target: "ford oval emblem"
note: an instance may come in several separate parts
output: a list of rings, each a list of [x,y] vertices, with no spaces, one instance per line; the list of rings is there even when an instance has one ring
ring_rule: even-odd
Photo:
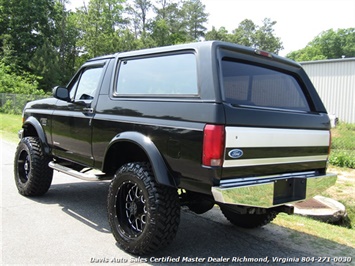
[[[232,159],[237,159],[243,156],[243,151],[239,149],[234,149],[228,152],[229,157],[234,158]]]

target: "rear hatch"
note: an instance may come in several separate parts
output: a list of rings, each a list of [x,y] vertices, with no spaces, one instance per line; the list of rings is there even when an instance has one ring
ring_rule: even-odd
[[[261,177],[276,174],[285,174],[304,173],[317,176],[325,173],[327,163],[330,140],[329,121],[326,111],[309,79],[299,64],[265,53],[256,53],[251,56],[220,50],[220,69],[222,97],[226,115],[225,144],[222,179],[254,177]]]

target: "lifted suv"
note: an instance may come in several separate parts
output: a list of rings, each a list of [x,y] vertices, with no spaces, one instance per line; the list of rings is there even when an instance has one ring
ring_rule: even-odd
[[[66,87],[56,87],[53,91],[54,97],[27,103],[23,113],[24,121],[15,158],[15,180],[20,194],[27,196],[37,196],[46,193],[51,185],[53,169],[86,180],[112,180],[109,188],[107,205],[109,222],[112,232],[120,247],[133,254],[146,254],[169,244],[175,237],[179,222],[181,205],[187,206],[196,213],[205,213],[217,203],[228,220],[237,226],[252,228],[267,224],[280,212],[293,213],[292,203],[311,197],[333,185],[336,179],[335,175],[326,173],[330,141],[330,122],[325,109],[311,82],[299,64],[272,54],[233,44],[220,42],[204,42],[198,43],[121,53],[92,59],[84,64]]]

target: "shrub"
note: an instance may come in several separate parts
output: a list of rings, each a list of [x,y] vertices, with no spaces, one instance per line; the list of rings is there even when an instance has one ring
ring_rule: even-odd
[[[22,94],[35,95],[45,95],[45,92],[42,90],[38,90],[38,80],[41,78],[23,71],[21,75],[11,72],[11,68],[0,61],[0,93]]]
[[[330,163],[337,166],[344,167],[355,168],[355,124],[340,123],[336,128],[332,129],[332,137],[333,135],[332,141],[331,152],[329,160]]]
[[[27,102],[47,97],[49,96],[45,95],[34,95],[16,94],[12,94],[0,93],[0,111],[1,113],[12,114],[22,114],[22,111]]]

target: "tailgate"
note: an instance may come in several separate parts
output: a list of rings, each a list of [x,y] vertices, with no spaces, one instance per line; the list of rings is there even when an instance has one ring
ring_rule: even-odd
[[[266,208],[302,200],[320,193],[335,183],[336,175],[326,173],[326,169],[330,143],[329,119],[316,91],[303,70],[299,65],[272,56],[261,58],[255,56],[247,58],[224,50],[221,54],[221,70],[222,78],[221,89],[225,112],[225,145],[222,175],[217,185],[212,188],[212,194],[217,202]]]
[[[315,196],[335,184],[336,176],[332,174],[325,174],[327,163],[330,132],[326,130],[282,129],[239,127],[225,127],[225,148],[222,176],[219,185],[211,188],[216,201],[222,203],[251,206],[267,208],[303,200]]]
[[[326,130],[311,130],[256,128],[245,127],[226,127],[226,148],[223,168],[238,168],[234,169],[241,174],[247,172],[253,175],[265,175],[265,170],[269,173],[279,173],[284,171],[289,172],[285,167],[286,165],[299,171],[307,170],[316,168],[325,167],[327,161],[330,136],[330,132]],[[252,171],[248,168],[253,167]],[[247,167],[246,171],[242,170]]]

